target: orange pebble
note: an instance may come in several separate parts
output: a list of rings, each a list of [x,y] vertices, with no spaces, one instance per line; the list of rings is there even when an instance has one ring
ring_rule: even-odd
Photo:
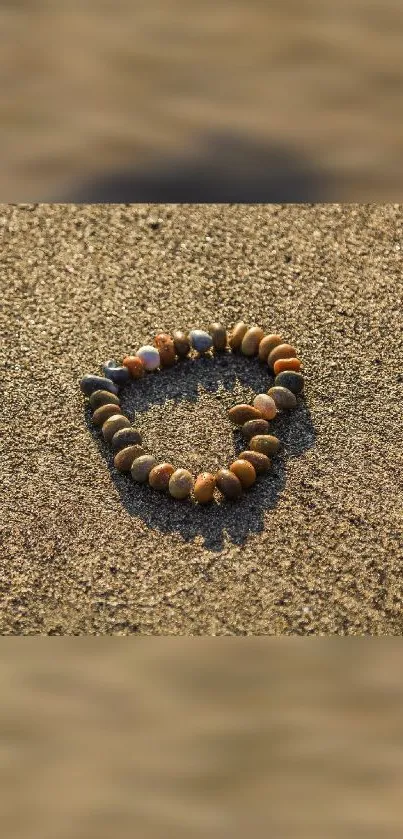
[[[126,356],[123,360],[123,366],[127,367],[130,373],[133,378],[139,378],[144,375],[145,371],[144,365],[141,360],[138,356]]]
[[[297,358],[285,358],[276,360],[273,367],[275,375],[279,374],[281,372],[287,370],[292,370],[298,372],[300,371],[302,365],[300,360]]]
[[[256,478],[256,472],[253,465],[249,461],[241,459],[238,459],[231,464],[230,469],[231,472],[236,475],[242,486],[245,489],[249,488],[255,482]]]
[[[212,473],[204,472],[197,477],[194,487],[194,493],[196,500],[200,503],[209,503],[213,498],[216,481],[215,477]]]
[[[170,335],[164,333],[160,333],[155,336],[154,343],[158,350],[160,355],[161,365],[164,366],[171,366],[175,361],[176,357],[176,353],[175,349],[174,342]]]

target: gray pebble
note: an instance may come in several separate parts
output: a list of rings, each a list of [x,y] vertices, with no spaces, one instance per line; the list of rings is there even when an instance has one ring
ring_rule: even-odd
[[[142,443],[142,437],[139,431],[133,428],[121,428],[113,435],[111,443],[114,451],[118,451],[126,447]]]
[[[131,474],[134,481],[143,483],[147,481],[152,468],[158,463],[155,457],[149,454],[145,454],[135,459],[132,465],[131,470]]]
[[[130,379],[130,373],[127,367],[118,365],[118,363],[114,360],[108,360],[103,366],[103,370],[106,377],[112,380],[115,384],[119,385],[123,385],[127,383]]]
[[[108,378],[90,374],[86,374],[80,381],[80,386],[81,390],[85,395],[89,396],[97,390],[102,390],[110,392],[116,395],[118,394],[118,390],[115,384]]]
[[[189,336],[191,345],[196,351],[200,353],[204,353],[211,349],[213,345],[213,341],[211,336],[206,332],[202,330],[195,329],[190,332]]]
[[[299,394],[303,390],[304,386],[304,378],[301,373],[289,370],[283,371],[276,376],[274,383],[275,387],[279,386],[287,388],[290,391],[295,394]]]

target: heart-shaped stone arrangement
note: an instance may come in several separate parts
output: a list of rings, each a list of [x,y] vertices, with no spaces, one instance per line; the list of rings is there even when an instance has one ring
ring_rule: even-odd
[[[104,377],[88,374],[81,379],[80,388],[89,399],[94,424],[101,427],[104,440],[111,444],[114,454],[114,465],[121,472],[131,472],[134,481],[149,484],[154,490],[167,491],[176,499],[184,499],[192,494],[197,502],[206,503],[212,500],[216,487],[225,498],[235,500],[255,482],[257,476],[269,471],[272,459],[280,449],[280,440],[269,432],[269,421],[274,419],[278,412],[290,410],[297,405],[297,395],[302,393],[304,386],[301,363],[293,346],[285,342],[280,334],[265,334],[262,328],[255,326],[250,328],[242,321],[235,325],[228,338],[226,328],[217,323],[211,325],[209,332],[195,329],[188,333],[177,331],[171,336],[162,332],[155,337],[153,345],[142,346],[136,354],[125,356],[121,365],[113,359],[103,365]],[[228,416],[233,424],[241,427],[241,432],[248,446],[228,468],[222,468],[215,474],[203,472],[195,478],[187,469],[177,469],[170,463],[157,463],[156,458],[143,449],[141,435],[122,413],[118,396],[119,388],[149,371],[171,366],[191,353],[196,357],[210,352],[219,353],[229,351],[240,352],[249,357],[258,356],[275,374],[274,386],[265,393],[256,395],[252,404],[239,404],[229,409]]]

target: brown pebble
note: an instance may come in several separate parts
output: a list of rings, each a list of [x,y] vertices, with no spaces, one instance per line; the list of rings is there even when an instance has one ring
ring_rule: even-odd
[[[163,491],[168,489],[170,477],[174,473],[175,469],[172,464],[165,462],[153,467],[150,472],[148,478],[150,486],[154,489]]]
[[[114,460],[114,464],[116,468],[120,471],[125,472],[130,470],[135,459],[143,455],[145,452],[142,446],[138,445],[133,445],[122,449],[115,455]]]
[[[118,430],[114,435],[111,442],[112,448],[116,451],[133,445],[142,443],[142,437],[140,433],[137,429],[131,427]]]
[[[240,321],[234,327],[230,336],[229,341],[229,345],[232,350],[236,350],[240,348],[245,334],[246,334],[248,327],[244,322]]]
[[[255,398],[253,402],[254,407],[258,409],[261,413],[264,419],[269,420],[273,419],[277,413],[277,408],[275,403],[271,396],[267,394],[258,394]]]
[[[275,334],[269,334],[262,339],[259,345],[258,355],[261,361],[267,361],[268,357],[271,352],[275,347],[283,342],[282,336]]]
[[[274,362],[273,368],[275,375],[286,370],[291,370],[297,372],[301,371],[302,362],[297,358],[281,358]]]
[[[251,439],[249,443],[251,449],[266,455],[267,456],[272,456],[276,454],[280,446],[280,442],[278,438],[272,435],[257,435]]]
[[[145,375],[145,369],[143,364],[140,358],[135,355],[130,356],[126,356],[123,360],[122,364],[128,369],[133,379],[137,379]]]
[[[213,498],[216,483],[216,479],[214,475],[207,472],[202,472],[197,478],[194,487],[194,493],[196,500],[200,503],[209,503]]]
[[[164,333],[160,333],[155,336],[154,343],[158,350],[160,355],[161,365],[165,367],[172,366],[176,359],[176,354],[174,342],[170,335]]]
[[[102,427],[102,433],[104,438],[107,442],[111,442],[112,438],[117,431],[122,428],[128,427],[130,426],[130,422],[128,418],[120,414],[116,414],[109,417],[104,423]]]
[[[110,417],[121,413],[121,407],[114,404],[104,404],[95,410],[93,414],[92,419],[93,423],[98,426],[102,426],[106,421]]]
[[[246,404],[240,404],[235,406],[228,411],[228,416],[231,422],[237,425],[244,425],[248,420],[257,419],[261,419],[262,415],[260,411],[256,408],[250,405]]]
[[[146,482],[152,469],[156,464],[156,458],[149,454],[144,454],[137,458],[133,461],[131,469],[131,473],[133,480],[137,482],[142,483]]]
[[[256,419],[254,420],[250,420],[243,424],[241,431],[242,434],[245,439],[248,440],[257,435],[266,434],[269,432],[269,424],[267,420],[263,419]]]
[[[254,468],[257,475],[263,474],[268,471],[271,464],[270,459],[264,454],[260,452],[248,450],[245,450],[239,454],[238,459],[246,460],[252,464]]]
[[[258,352],[259,345],[264,336],[264,331],[259,327],[255,326],[247,330],[242,340],[241,346],[241,350],[243,354],[249,357],[257,354]]]
[[[221,469],[217,472],[216,479],[216,485],[220,492],[226,497],[230,499],[235,499],[240,497],[242,493],[242,486],[239,480],[234,473],[227,469]]]
[[[183,499],[189,496],[192,490],[194,483],[193,477],[189,471],[185,469],[176,469],[171,476],[169,480],[169,491],[171,495],[177,499]]]
[[[281,344],[275,347],[270,353],[267,360],[269,366],[273,369],[274,364],[278,359],[291,358],[296,357],[297,354],[295,349],[292,345],[284,343],[286,344]]]
[[[209,332],[211,335],[213,342],[214,349],[218,351],[222,351],[226,349],[227,343],[227,333],[225,328],[222,324],[218,323],[212,323],[209,328]]]
[[[230,467],[230,470],[239,480],[243,489],[248,489],[256,480],[256,472],[253,466],[250,462],[245,459],[238,459],[232,463]]]
[[[297,403],[296,396],[288,388],[281,386],[275,386],[269,389],[268,393],[273,399],[280,410],[285,410],[290,409],[296,407]]]
[[[189,337],[187,332],[179,331],[175,331],[173,334],[174,347],[178,356],[183,357],[187,356],[191,349]]]
[[[114,394],[104,390],[97,390],[92,393],[89,400],[89,403],[92,409],[95,410],[100,407],[107,404],[111,404],[120,406],[120,402],[119,397]]]

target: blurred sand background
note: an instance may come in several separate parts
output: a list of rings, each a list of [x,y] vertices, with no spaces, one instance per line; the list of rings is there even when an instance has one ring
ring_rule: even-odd
[[[397,0],[340,0],[336,4],[322,0],[269,2],[265,0],[207,0],[190,4],[180,0],[156,0],[152,3],[133,3],[128,0],[72,0],[64,4],[35,0],[2,3],[0,37],[2,152],[0,159],[0,196],[3,201],[99,200],[104,201],[172,201],[399,200],[402,193],[402,165],[403,127],[401,118],[403,7]]]
[[[402,460],[401,437],[402,350],[402,206],[317,205],[249,206],[39,206],[1,207],[1,281],[4,306],[2,368],[2,540],[0,628],[3,633],[180,634],[402,634]],[[114,470],[109,449],[92,428],[78,384],[85,371],[97,372],[105,359],[122,355],[153,339],[156,331],[207,325],[217,317],[230,326],[241,317],[294,341],[306,367],[306,397],[297,410],[272,424],[285,446],[270,478],[261,481],[236,505],[223,503],[200,509],[150,491]],[[122,405],[143,432],[145,444],[158,456],[195,471],[227,464],[242,445],[226,419],[226,409],[271,385],[266,365],[229,356],[186,362],[164,373],[154,373],[124,392]]]

